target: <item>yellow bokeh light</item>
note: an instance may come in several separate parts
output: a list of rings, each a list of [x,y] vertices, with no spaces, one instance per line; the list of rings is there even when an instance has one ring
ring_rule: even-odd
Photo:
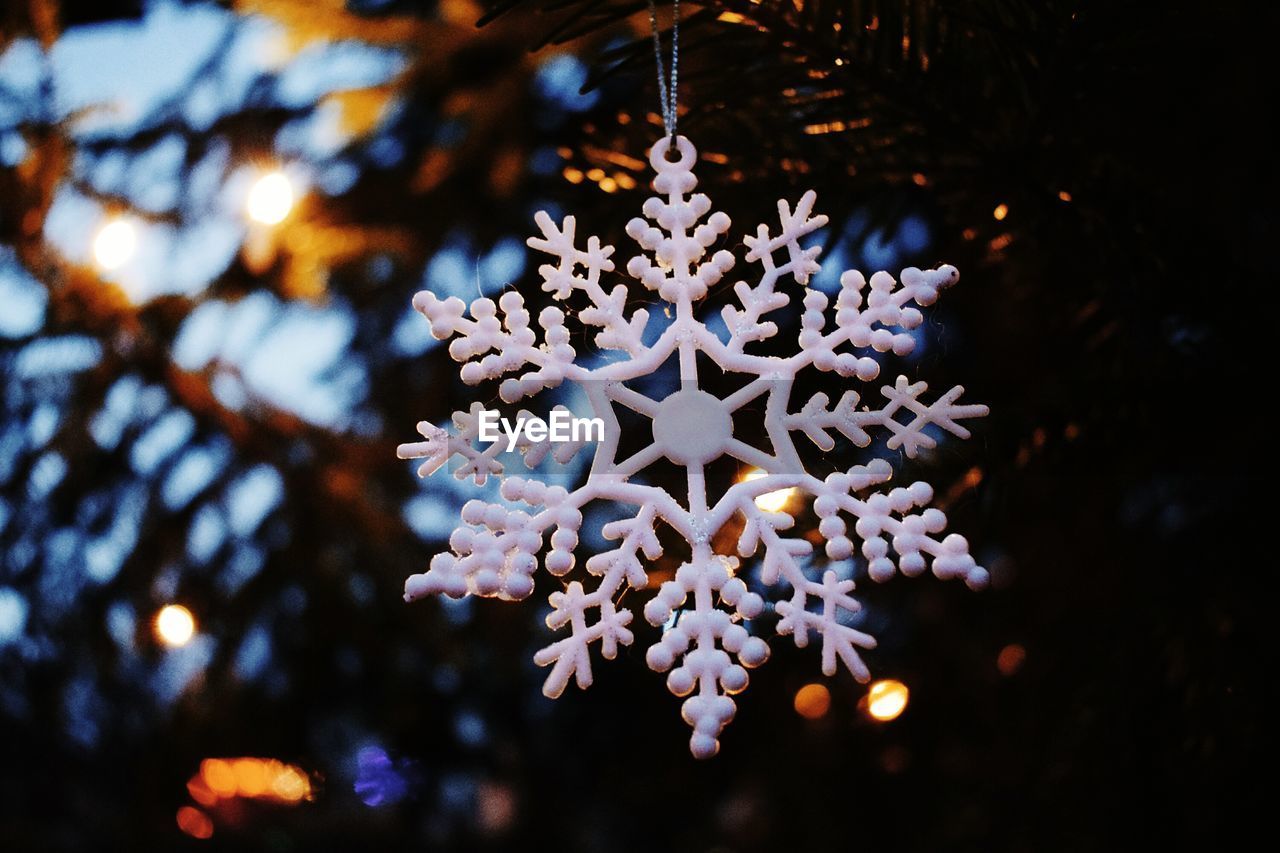
[[[125,218],[114,218],[105,224],[98,232],[93,242],[93,255],[98,265],[106,270],[115,270],[128,261],[135,253],[137,246],[137,234],[135,226]]]
[[[797,490],[791,487],[762,494],[754,498],[756,506],[763,511],[770,512],[778,512],[784,509]],[[758,468],[753,468],[744,475],[743,482],[749,482],[767,476],[767,472]]]
[[[884,679],[872,683],[867,694],[867,712],[875,720],[885,722],[895,719],[904,711],[908,703],[909,691],[906,685],[899,681],[892,679]]]
[[[997,205],[993,211],[993,216],[997,221],[1001,221],[1005,219],[1009,212],[1008,205],[1002,203]]]
[[[814,720],[819,719],[827,714],[830,708],[831,698],[829,690],[821,683],[812,683],[803,686],[795,695],[794,702],[794,708],[799,715],[807,719]]]
[[[292,186],[287,176],[281,172],[275,171],[261,176],[251,188],[247,202],[247,208],[250,218],[265,225],[277,225],[289,215],[294,203],[294,194]]]
[[[295,767],[286,765],[279,768],[272,782],[272,790],[274,794],[285,801],[294,802],[301,800],[310,795],[311,790],[309,779],[302,771]]]
[[[158,640],[169,647],[181,647],[186,645],[195,634],[195,621],[191,611],[181,605],[171,604],[164,607],[157,613],[154,624],[155,633]]]

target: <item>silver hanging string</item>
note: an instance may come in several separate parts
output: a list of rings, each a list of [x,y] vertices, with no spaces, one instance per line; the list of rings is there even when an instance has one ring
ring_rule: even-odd
[[[671,59],[669,71],[663,61],[660,35],[655,4],[655,0],[648,0],[648,4],[662,113],[664,128],[667,135],[673,139],[676,133],[679,49],[679,0],[673,0],[672,9],[673,18]]]

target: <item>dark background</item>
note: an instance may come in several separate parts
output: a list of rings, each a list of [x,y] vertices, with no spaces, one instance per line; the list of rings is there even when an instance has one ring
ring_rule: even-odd
[[[692,761],[676,701],[642,661],[647,635],[554,704],[540,695],[541,602],[403,605],[401,584],[440,549],[464,490],[413,478],[393,447],[468,398],[447,355],[400,328],[414,290],[515,285],[536,299],[536,262],[517,253],[538,208],[553,205],[617,246],[645,195],[644,150],[661,133],[643,3],[504,1],[491,24],[472,26],[487,9],[466,1],[165,5],[163,15],[217,14],[229,33],[259,13],[316,60],[301,71],[250,69],[251,85],[231,87],[229,41],[135,117],[95,129],[58,93],[134,51],[161,78],[196,46],[128,42],[162,4],[15,2],[4,5],[1,52],[0,295],[41,309],[0,326],[0,837],[6,850],[221,848],[243,850],[378,849],[1004,850],[1221,849],[1263,808],[1272,646],[1261,622],[1270,510],[1257,500],[1264,452],[1275,183],[1275,14],[1262,4],[1103,2],[685,2],[680,127],[707,155],[698,176],[739,235],[811,186],[831,219],[825,251],[865,270],[953,262],[964,278],[930,314],[927,343],[911,372],[937,389],[958,381],[993,411],[974,433],[910,467],[931,482],[996,582],[984,594],[925,578],[866,589],[880,648],[867,656],[874,674],[907,682],[911,704],[894,723],[875,724],[857,707],[866,690],[844,673],[823,681],[816,653],[775,639],[713,761]],[[132,291],[92,266],[61,192],[211,244],[209,217],[186,193],[206,156],[228,181],[240,164],[292,163],[312,178],[264,263],[239,250],[169,292]],[[203,758],[277,757],[311,773],[315,798],[294,806],[246,799],[206,808],[214,837],[188,839],[174,821]],[[252,361],[227,354],[193,363],[177,344],[199,310],[221,302],[250,353],[270,342],[306,361],[326,321],[349,330],[313,376],[288,385],[292,365],[255,382]],[[323,113],[334,98],[307,83],[330,75],[330,89],[372,92],[339,103],[350,124],[336,147],[292,147],[287,129]],[[156,609],[172,601],[191,608],[200,628],[194,648],[165,651],[149,628]],[[322,51],[351,40],[404,60],[375,82]],[[181,190],[166,203],[104,176],[111,162]],[[813,680],[829,686],[833,706],[819,721],[796,715],[794,693]],[[97,27],[117,28],[126,47],[81,42],[77,62],[40,62]],[[184,501],[166,495],[194,471],[178,467],[196,447],[217,461]],[[188,108],[202,78],[225,95],[206,121]],[[123,378],[119,436],[103,441],[100,422]],[[171,137],[184,153],[166,173],[145,156]],[[198,526],[217,516],[231,532],[197,547]],[[996,667],[1010,643],[1026,650],[1021,667]],[[242,305],[272,305],[256,326]]]

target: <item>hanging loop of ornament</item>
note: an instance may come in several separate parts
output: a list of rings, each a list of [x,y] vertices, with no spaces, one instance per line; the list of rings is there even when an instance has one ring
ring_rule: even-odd
[[[662,117],[666,135],[674,139],[677,127],[678,70],[679,60],[679,27],[680,13],[679,0],[672,0],[672,16],[671,59],[669,69],[663,59],[660,32],[657,20],[655,0],[648,0],[648,4],[656,67]]]

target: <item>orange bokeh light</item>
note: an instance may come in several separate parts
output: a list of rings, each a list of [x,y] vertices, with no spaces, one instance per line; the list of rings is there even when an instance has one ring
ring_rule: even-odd
[[[236,798],[267,800],[290,804],[313,798],[313,791],[310,776],[299,767],[276,760],[251,757],[205,759],[201,764],[199,772],[188,781],[188,791],[196,802],[212,807],[220,800]]]
[[[261,797],[268,790],[268,770],[267,763],[257,759],[249,758],[241,758],[235,760],[232,765],[238,796],[253,798]]]
[[[201,766],[201,776],[208,789],[218,797],[228,797],[235,796],[237,789],[236,778],[229,762],[219,759],[206,759]]]
[[[191,806],[182,806],[177,810],[176,819],[177,825],[182,832],[196,839],[209,839],[213,834],[213,824],[211,820],[203,811]]]
[[[997,657],[997,670],[1006,677],[1016,674],[1022,666],[1026,658],[1026,649],[1021,645],[1014,642],[1002,648]]]
[[[872,683],[867,693],[866,702],[867,713],[875,720],[885,722],[895,719],[904,711],[908,702],[909,690],[903,682],[892,679],[884,679]]]
[[[830,708],[831,698],[828,688],[820,683],[813,683],[802,686],[795,695],[794,702],[795,711],[802,717],[812,720],[820,719],[827,714]]]
[[[217,804],[219,797],[208,786],[201,775],[198,774],[190,779],[187,784],[188,793],[195,802],[206,807],[211,807]]]

